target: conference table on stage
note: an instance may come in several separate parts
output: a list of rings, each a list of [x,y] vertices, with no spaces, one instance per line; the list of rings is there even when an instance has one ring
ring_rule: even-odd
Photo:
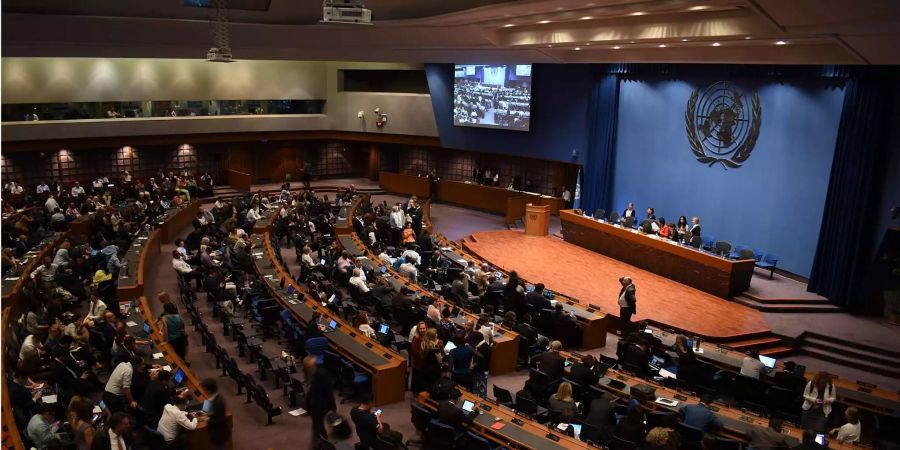
[[[256,272],[277,302],[284,308],[290,310],[296,321],[305,325],[310,321],[314,313],[318,312],[327,320],[334,320],[338,325],[334,330],[325,334],[332,348],[338,353],[360,367],[371,376],[372,392],[376,404],[388,404],[403,400],[405,391],[406,359],[390,349],[384,347],[376,341],[367,337],[345,321],[336,313],[308,295],[303,288],[296,283],[291,275],[278,263],[267,232],[265,235],[255,234],[250,237],[253,245],[252,256]],[[288,292],[289,286],[293,286],[294,294]]]
[[[659,239],[653,235],[647,235],[635,230],[586,217],[571,210],[562,210],[560,214],[563,238],[568,242],[720,297],[729,298],[737,295],[749,289],[755,263],[753,259],[741,260],[733,260],[665,239]]]

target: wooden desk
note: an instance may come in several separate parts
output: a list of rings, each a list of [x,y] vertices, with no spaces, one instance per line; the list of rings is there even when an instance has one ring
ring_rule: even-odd
[[[379,186],[392,193],[407,195],[414,195],[422,199],[430,197],[430,184],[428,178],[381,171],[379,174]]]
[[[850,380],[833,378],[838,403],[853,406],[879,414],[895,414],[900,412],[900,392],[893,391],[877,388],[871,389]],[[721,369],[734,373],[739,373],[745,354],[726,347],[706,342],[702,342],[700,346],[702,353],[695,353],[698,358],[710,363]],[[674,344],[678,333],[651,327],[647,327],[652,330],[655,337],[659,338],[663,346],[670,347]],[[805,375],[806,379],[811,381],[817,374],[813,371],[806,371]],[[782,370],[784,364],[778,363],[775,369]]]
[[[147,322],[151,329],[149,338],[152,342],[151,351],[148,356],[150,364],[170,365],[174,374],[180,368],[186,376],[182,386],[190,390],[196,401],[201,402],[209,399],[209,393],[202,388],[199,380],[189,367],[177,354],[171,346],[165,341],[153,315],[146,297],[141,296],[138,301],[138,310],[131,312],[127,320],[136,324],[131,326],[126,326],[127,331],[133,336],[139,338],[143,335],[143,322]],[[204,450],[212,448],[206,428],[208,423],[205,417],[198,420],[197,428],[187,432],[188,448]],[[227,411],[226,416],[230,427],[233,419],[231,411]],[[162,354],[162,358],[153,358],[154,354]],[[232,442],[229,441],[226,448],[232,448]]]
[[[291,311],[298,323],[307,324],[314,312],[320,313],[324,318],[337,321],[338,327],[333,331],[325,334],[332,348],[337,352],[370,374],[374,401],[378,404],[387,404],[405,400],[407,360],[390,349],[384,347],[374,340],[367,337],[330,310],[308,295],[303,288],[296,283],[291,275],[278,263],[267,232],[264,236],[255,234],[250,237],[253,247],[252,255],[256,271],[272,295],[281,306]],[[295,298],[287,293],[288,286],[293,286],[299,297]],[[283,289],[280,285],[282,279],[286,281]]]
[[[460,389],[461,393],[460,402],[467,400],[474,402],[479,401],[490,407],[490,411],[485,411],[464,427],[498,445],[511,449],[548,450],[563,449],[595,449],[587,443],[561,433],[555,429],[549,430],[547,426],[539,423],[525,416],[517,415],[514,411],[493,402],[486,402],[482,399],[467,391]],[[437,409],[438,403],[430,398],[426,391],[415,398],[416,403],[434,413]],[[503,427],[498,430],[492,427],[497,422],[503,423]],[[514,423],[513,420],[520,421],[521,425]],[[556,441],[547,436],[553,436]]]
[[[439,180],[436,196],[438,200],[497,213],[505,215],[507,208],[507,200],[511,197],[525,196],[530,198],[530,202],[539,205],[548,205],[552,214],[558,214],[563,204],[562,198],[544,196],[529,192],[509,190],[504,188],[453,181]]]
[[[141,233],[127,250],[124,257],[126,267],[120,270],[117,287],[117,299],[119,303],[129,303],[134,299],[145,295],[144,288],[144,273],[147,267],[155,266],[159,259],[161,246],[160,237],[160,230],[156,229],[149,233]]]
[[[616,226],[577,214],[572,210],[565,210],[560,212],[563,236],[566,241],[715,295],[726,298],[738,295],[749,288],[755,264],[755,260],[732,260],[687,246],[677,244],[670,240],[658,239],[630,229]]]
[[[25,450],[24,444],[13,414],[13,407],[11,402],[7,384],[7,375],[4,373],[0,382],[2,393],[2,423],[4,430],[8,434],[2,445],[2,450]],[[12,313],[9,307],[4,307],[2,311],[2,325],[1,329],[3,334],[2,342],[3,346],[3,354],[6,355],[6,346],[11,340]],[[12,368],[4,368],[5,371],[12,371]]]
[[[20,275],[16,277],[4,277],[2,281],[2,306],[11,308],[11,312],[15,318],[25,312],[25,306],[20,299],[20,293],[26,281],[30,275],[43,261],[45,257],[53,258],[60,244],[68,237],[68,233],[57,233],[43,240],[39,246],[27,254],[27,261],[22,262],[22,266],[20,271]]]
[[[654,410],[676,412],[687,405],[699,403],[700,399],[694,395],[668,388],[651,380],[647,380],[632,376],[614,369],[609,369],[599,382],[599,387],[619,397],[630,398],[630,388],[641,384],[652,386],[656,392],[656,397],[663,397],[678,401],[677,406],[671,407],[654,402],[646,405]],[[720,433],[732,439],[747,441],[749,431],[754,428],[764,428],[768,426],[768,419],[751,414],[716,402],[713,406],[718,409],[715,413],[722,421],[724,426]],[[802,428],[787,423],[782,430],[786,436],[790,447],[798,445],[802,439]],[[850,444],[841,444],[834,441],[829,443],[829,448],[838,449],[846,449],[863,448]],[[564,357],[573,363],[581,361],[581,356],[566,352],[560,352]],[[610,383],[615,381],[623,383],[624,387],[614,386]]]
[[[414,283],[389,266],[384,264],[375,254],[366,248],[355,233],[350,237],[356,250],[365,254],[356,260],[375,272],[380,273],[380,267],[386,267],[389,283],[396,293],[405,287],[412,291],[416,299],[424,298],[441,310],[446,307],[452,309],[455,305],[438,294],[432,292]],[[490,369],[490,375],[500,375],[516,371],[518,359],[519,335],[512,330],[501,326],[496,326],[497,331],[494,336],[491,354]],[[478,316],[470,311],[460,308],[461,315],[453,318],[458,328],[462,329],[468,320],[478,320]],[[420,309],[427,310],[427,306],[419,302],[414,302]],[[342,240],[342,245],[348,241]]]

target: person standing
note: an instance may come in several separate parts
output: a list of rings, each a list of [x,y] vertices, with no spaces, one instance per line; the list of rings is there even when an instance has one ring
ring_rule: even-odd
[[[820,434],[824,434],[826,430],[827,418],[830,414],[832,410],[832,404],[836,398],[835,389],[830,376],[827,372],[819,372],[813,379],[807,383],[803,393],[804,401],[802,405],[801,425],[805,429],[813,430]]]
[[[306,408],[312,419],[314,436],[311,440],[311,448],[316,448],[321,438],[327,438],[327,431],[325,427],[325,418],[328,413],[336,409],[336,405],[334,397],[333,387],[329,376],[323,368],[317,366],[315,356],[307,356],[303,361],[303,367],[308,386],[307,393],[307,403]]]
[[[636,312],[636,288],[631,278],[627,276],[623,276],[618,280],[622,286],[620,290],[618,302],[620,309],[620,332],[623,337],[630,331],[631,323],[631,318]]]
[[[172,303],[163,303],[163,314],[159,317],[158,322],[161,334],[166,337],[167,342],[172,346],[174,351],[180,358],[186,362],[187,340],[185,332],[183,320],[178,313],[177,307]]]
[[[219,395],[217,381],[212,378],[208,378],[201,381],[200,386],[208,395],[209,408],[203,407],[208,414],[207,429],[212,450],[223,450],[231,437],[231,431],[229,427],[226,415],[226,407],[224,399]]]

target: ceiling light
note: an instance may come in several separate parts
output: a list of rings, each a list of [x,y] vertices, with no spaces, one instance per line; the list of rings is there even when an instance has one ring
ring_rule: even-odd
[[[681,42],[688,42],[688,39],[681,39]]]
[[[590,44],[592,43],[586,43],[583,45],[588,46],[592,45]]]
[[[785,45],[788,43],[785,41],[778,41],[774,44],[779,45]]]
[[[715,47],[721,46],[722,45],[718,42],[715,42],[711,45]]]
[[[574,50],[578,51],[582,49],[580,47],[576,47],[575,46]]]
[[[704,10],[709,8],[709,6],[701,5],[699,6],[695,6],[688,8],[691,11],[699,11]]]
[[[659,48],[666,48],[666,44],[661,44],[660,43]]]
[[[590,16],[584,16],[579,19],[581,20],[590,20],[594,17]]]
[[[750,36],[745,36],[744,38],[745,40],[749,40],[753,38]]]
[[[551,44],[546,46],[549,48],[552,48],[554,46]]]
[[[643,12],[639,11],[637,12],[633,12],[628,15],[632,16],[642,16],[646,14],[646,12]]]
[[[552,22],[549,20],[542,20],[537,23],[539,24],[546,24]]]
[[[618,46],[613,46],[612,48],[617,50],[621,48],[621,47],[617,45]]]
[[[502,26],[506,28],[511,27],[512,27],[516,24],[508,23],[506,24],[505,24]]]
[[[635,43],[635,41],[631,41],[628,43],[633,44]]]

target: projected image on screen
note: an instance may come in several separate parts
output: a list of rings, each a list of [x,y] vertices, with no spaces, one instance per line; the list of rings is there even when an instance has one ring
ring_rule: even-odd
[[[479,127],[500,128],[524,131],[529,131],[530,122],[531,65],[456,65],[454,81],[454,125]]]

